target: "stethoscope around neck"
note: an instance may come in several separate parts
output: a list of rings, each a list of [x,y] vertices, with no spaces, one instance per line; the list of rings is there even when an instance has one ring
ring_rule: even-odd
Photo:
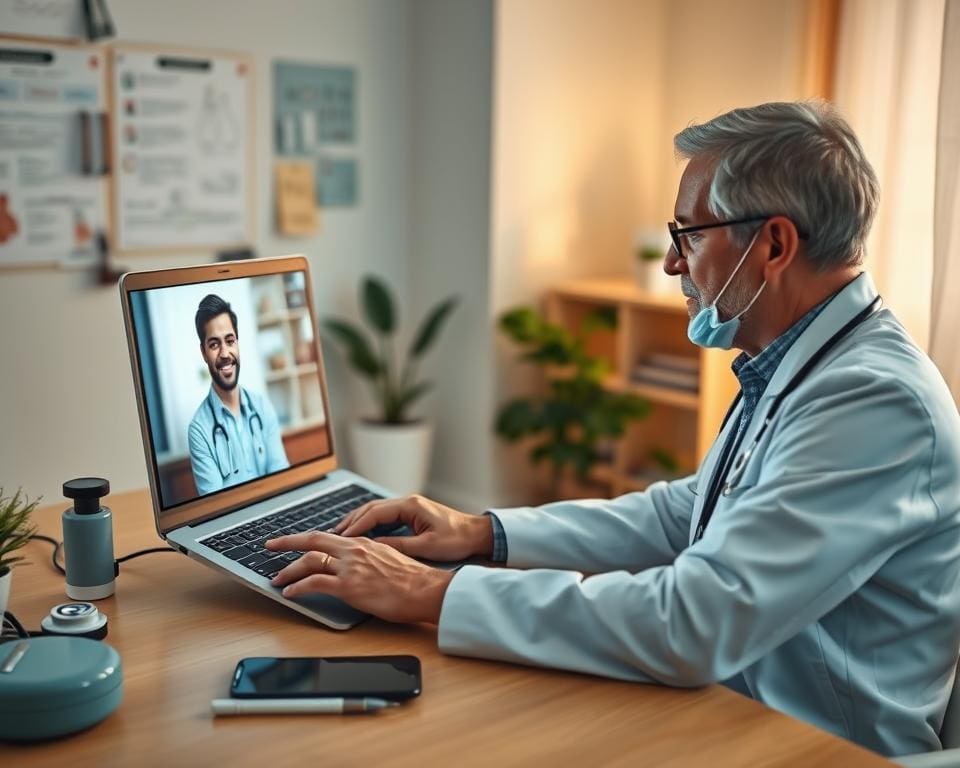
[[[227,479],[230,475],[239,473],[239,463],[234,453],[233,447],[228,434],[222,423],[218,421],[212,402],[208,397],[207,403],[213,423],[212,431],[213,455],[223,480]],[[258,455],[262,455],[264,451],[263,434],[263,425],[261,417],[254,407],[248,393],[241,389],[241,401],[245,394],[248,413],[248,426],[254,439]],[[218,434],[227,446],[226,454],[233,467],[232,471],[224,471],[224,467],[217,449],[217,440]],[[254,421],[256,421],[258,429],[254,430]]]
[[[735,453],[742,435],[736,435],[740,430],[733,428],[717,461],[694,537],[694,542],[702,538],[720,495],[729,496],[740,484],[751,459],[784,399],[792,393],[829,351],[855,328],[879,310],[882,304],[881,296],[876,296],[867,307],[860,312],[832,336],[813,354],[775,398],[765,414],[761,424],[747,448],[738,454],[730,465],[730,457]],[[721,434],[742,399],[742,391],[737,396],[726,413],[720,429]]]

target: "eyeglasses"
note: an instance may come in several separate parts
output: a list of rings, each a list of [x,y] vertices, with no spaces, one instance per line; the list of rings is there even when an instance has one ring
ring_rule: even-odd
[[[764,220],[771,217],[773,214],[767,214],[732,220],[711,223],[700,225],[685,227],[678,227],[676,221],[669,221],[667,225],[673,245],[679,257],[685,258],[682,248],[681,241],[681,237],[698,231],[714,228],[730,226]]]

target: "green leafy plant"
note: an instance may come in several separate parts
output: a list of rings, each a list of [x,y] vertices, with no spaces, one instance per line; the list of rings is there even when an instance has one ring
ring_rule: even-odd
[[[659,448],[653,448],[650,452],[650,462],[662,472],[673,475],[680,471],[680,465],[676,457],[670,452],[665,449]]]
[[[36,533],[36,527],[30,524],[29,519],[39,500],[30,502],[20,489],[11,497],[4,497],[4,489],[0,486],[0,575],[3,575],[24,558],[13,555]]]
[[[636,255],[639,260],[646,263],[662,261],[664,257],[662,250],[655,246],[649,245],[645,245],[637,248]]]
[[[434,343],[447,319],[456,306],[459,298],[452,296],[437,304],[427,313],[408,348],[401,365],[397,361],[394,349],[394,337],[398,324],[398,318],[393,297],[387,285],[373,276],[366,276],[361,283],[361,303],[365,319],[375,338],[374,343],[363,330],[346,320],[331,318],[324,320],[325,329],[343,349],[351,366],[373,386],[381,409],[380,422],[387,424],[404,424],[413,420],[408,417],[409,408],[433,387],[431,382],[417,380],[417,365]]]
[[[530,460],[536,465],[546,461],[551,465],[551,492],[557,494],[564,470],[571,470],[580,481],[586,480],[592,467],[603,460],[602,446],[611,439],[622,436],[630,423],[644,418],[650,410],[650,403],[634,394],[608,391],[602,383],[611,370],[608,361],[587,353],[586,344],[590,334],[598,330],[613,330],[616,326],[616,312],[611,308],[601,308],[586,315],[576,333],[547,321],[534,308],[522,307],[507,312],[499,319],[499,328],[525,350],[522,359],[549,369],[547,392],[543,396],[516,398],[503,405],[497,417],[495,427],[497,434],[511,443],[530,436],[538,439],[529,450]]]

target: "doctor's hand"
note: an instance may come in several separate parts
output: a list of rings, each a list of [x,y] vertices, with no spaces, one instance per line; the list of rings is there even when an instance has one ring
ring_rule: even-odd
[[[283,597],[293,598],[314,593],[324,593],[341,599],[358,609],[392,622],[438,622],[444,595],[454,574],[427,566],[402,554],[395,549],[366,538],[345,538],[328,533],[314,531],[280,537],[265,542],[266,548],[271,551],[302,551],[304,555],[280,571],[272,581],[273,586],[282,587]]]
[[[493,548],[492,522],[487,515],[468,515],[419,495],[372,501],[350,512],[332,531],[348,538],[361,536],[379,525],[402,522],[414,531],[414,536],[391,536],[379,537],[374,540],[388,545],[409,556],[439,561],[456,561],[475,556],[491,557]]]

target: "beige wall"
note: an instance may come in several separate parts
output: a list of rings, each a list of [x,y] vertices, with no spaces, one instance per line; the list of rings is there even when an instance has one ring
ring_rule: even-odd
[[[552,283],[574,276],[630,275],[632,268],[632,246],[639,230],[663,230],[672,213],[674,193],[681,168],[673,159],[672,136],[690,122],[707,119],[732,107],[801,97],[806,6],[805,0],[602,0],[500,0],[497,7],[491,255],[491,321],[509,306],[537,302]],[[531,497],[531,474],[522,453],[501,443],[497,458],[496,488],[490,494],[499,503],[522,503]],[[497,339],[496,403],[534,384],[535,377],[515,363],[516,351]]]
[[[491,322],[505,310],[518,304],[535,303],[552,284],[569,277],[615,275],[629,270],[635,232],[654,225],[660,187],[660,139],[665,97],[665,2],[624,0],[503,0],[498,4],[491,240]],[[532,486],[531,473],[523,450],[499,441],[493,497],[498,504],[530,502]],[[518,352],[495,333],[496,366],[495,403],[536,384],[536,376],[528,367],[514,364]]]
[[[662,53],[666,58],[662,130],[658,155],[660,161],[658,225],[673,217],[674,196],[683,166],[673,159],[672,137],[691,123],[703,122],[731,109],[771,101],[792,100],[803,97],[805,24],[809,0],[725,0],[719,3],[701,0],[673,0],[668,7],[668,37],[677,42]]]
[[[495,311],[537,295],[548,285],[568,275],[621,273],[627,264],[635,229],[653,222],[660,161],[658,147],[664,102],[663,57],[664,2],[625,0],[504,0],[498,6],[495,99],[493,194],[492,305]]]

